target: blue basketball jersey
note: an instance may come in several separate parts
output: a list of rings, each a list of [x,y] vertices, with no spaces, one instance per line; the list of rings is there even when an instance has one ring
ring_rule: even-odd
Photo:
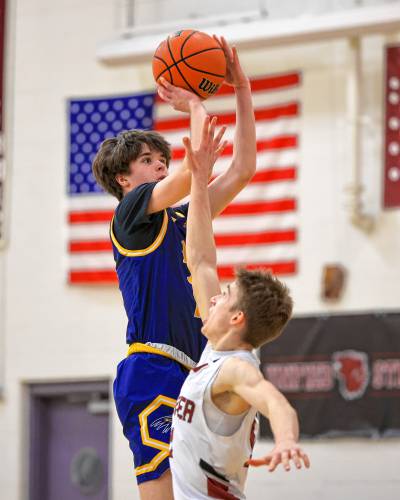
[[[111,224],[111,238],[118,277],[128,321],[126,337],[127,343],[141,342],[162,343],[175,347],[197,362],[206,343],[201,331],[202,323],[196,310],[196,305],[193,295],[190,274],[186,264],[185,248],[187,205],[173,209],[169,208],[157,214],[145,215],[147,205],[154,185],[141,185],[129,196],[133,199],[128,213],[135,213],[135,227],[143,235],[135,241],[146,242],[144,235],[151,233],[151,242],[146,247],[133,249],[125,248],[117,238],[114,223]]]

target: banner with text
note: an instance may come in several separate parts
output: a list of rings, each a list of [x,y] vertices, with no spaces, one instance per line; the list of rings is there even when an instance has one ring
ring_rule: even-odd
[[[309,317],[293,319],[280,338],[261,348],[261,367],[266,378],[285,394],[298,413],[302,437],[351,435],[358,436],[378,436],[400,435],[400,313]],[[269,425],[264,419],[261,424],[261,434],[265,437],[271,437]]]

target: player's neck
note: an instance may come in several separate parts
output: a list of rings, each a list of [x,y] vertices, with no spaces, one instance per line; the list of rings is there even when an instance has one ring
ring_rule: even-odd
[[[252,351],[253,347],[249,344],[241,339],[239,335],[230,333],[228,333],[218,339],[214,339],[210,341],[213,349],[217,351],[239,351],[243,350]]]

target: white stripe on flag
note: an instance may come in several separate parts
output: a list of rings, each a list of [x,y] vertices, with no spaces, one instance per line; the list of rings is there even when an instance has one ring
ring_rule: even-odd
[[[94,194],[92,195],[88,195],[70,196],[68,202],[69,210],[74,211],[86,211],[109,210],[114,210],[118,204],[118,200],[112,196],[107,194]]]
[[[252,94],[254,108],[269,106],[274,106],[281,103],[286,103],[296,101],[299,96],[298,88],[291,88],[286,90],[282,90],[259,92]],[[234,95],[221,95],[205,101],[205,107],[209,113],[232,112],[235,107],[235,99]],[[185,114],[171,109],[171,107],[167,104],[161,102],[156,105],[156,120],[160,119],[185,117]]]
[[[226,216],[216,218],[213,222],[214,233],[220,235],[224,234],[245,233],[256,233],[262,231],[282,229],[280,230],[296,228],[298,221],[297,214],[289,213],[287,214],[266,214],[250,216]]]
[[[296,149],[288,149],[281,151],[268,151],[257,154],[257,170],[264,169],[271,167],[282,167],[293,166],[297,165],[299,154],[297,147]],[[230,165],[232,161],[232,157],[230,156],[219,158],[214,167],[213,172],[216,176],[217,175],[225,171]],[[170,165],[170,172],[173,172],[175,169],[180,167],[182,162],[180,161],[172,161]]]
[[[280,134],[295,134],[299,129],[299,120],[296,118],[281,118],[283,119],[268,121],[256,121],[256,136],[258,140],[265,139],[271,139]],[[173,132],[167,131],[162,134],[172,147],[182,147],[182,138],[185,134],[185,130],[181,130],[177,132]],[[233,142],[235,129],[234,126],[228,126],[223,138],[231,143]],[[217,128],[218,130],[218,123]]]
[[[291,229],[296,227],[299,219],[295,213],[286,213],[284,214],[265,214],[250,216],[226,216],[216,218],[213,222],[214,233],[219,235],[225,234],[244,233],[256,233],[262,231]],[[70,241],[91,241],[96,240],[105,241],[109,241],[109,223],[100,223],[92,224],[86,223],[84,224],[75,224],[70,226]]]
[[[256,263],[271,262],[281,260],[283,255],[285,260],[294,260],[297,254],[297,250],[293,244],[278,244],[276,245],[246,245],[227,247],[219,247],[217,250],[217,257],[218,265],[226,265],[231,264],[236,265]],[[89,252],[85,253],[71,254],[70,259],[70,268],[74,270],[115,269],[115,264],[111,252]]]

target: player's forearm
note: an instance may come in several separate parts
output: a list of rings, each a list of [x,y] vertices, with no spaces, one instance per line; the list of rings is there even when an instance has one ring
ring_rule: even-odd
[[[289,440],[297,441],[299,437],[299,425],[296,411],[293,408],[288,401],[277,389],[273,388],[274,390],[270,392],[267,404],[268,408],[268,416],[272,432],[274,436],[275,442],[279,442]]]
[[[202,102],[194,99],[189,102],[190,118],[190,126],[192,146],[195,150],[198,148],[201,141],[202,132],[204,120],[205,116],[206,118],[207,113]]]
[[[192,273],[198,272],[198,268],[203,265],[216,266],[216,254],[215,243],[212,228],[212,223],[207,185],[207,179],[199,179],[193,174],[192,179],[191,194],[189,206],[186,243],[187,241],[187,254],[188,266]]]
[[[252,406],[254,407],[269,420],[275,441],[281,441],[289,439],[293,439],[297,441],[299,430],[297,414],[288,401],[276,387],[261,377],[258,381],[248,379],[245,384],[241,385],[239,391],[235,391]],[[246,374],[243,374],[242,379],[245,379]]]
[[[256,169],[256,135],[255,120],[250,85],[235,89],[236,99],[236,126],[233,147],[233,156],[230,170],[236,174],[242,180],[248,182],[254,174]]]
[[[154,189],[147,209],[147,213],[154,213],[160,211],[177,203],[188,195],[190,191],[191,181],[191,172],[185,165],[185,160],[181,167],[161,181],[157,183]]]

